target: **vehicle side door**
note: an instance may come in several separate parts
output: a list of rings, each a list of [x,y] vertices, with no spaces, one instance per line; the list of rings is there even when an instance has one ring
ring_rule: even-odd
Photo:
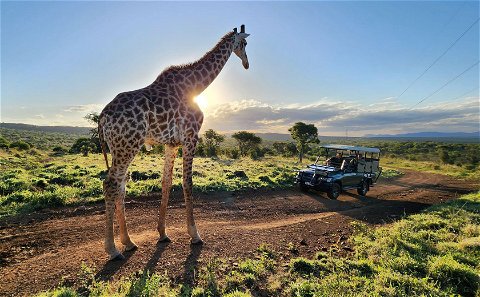
[[[356,160],[352,160],[351,166],[347,167],[344,172],[344,180],[343,185],[347,187],[355,187],[359,185],[363,179],[363,173],[359,172],[358,171],[358,164]]]

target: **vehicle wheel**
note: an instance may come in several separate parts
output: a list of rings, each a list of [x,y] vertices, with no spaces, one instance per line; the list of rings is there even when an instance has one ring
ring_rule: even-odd
[[[359,188],[357,188],[357,193],[361,196],[366,196],[367,192],[368,192],[369,188],[368,184],[366,180],[363,180]]]
[[[339,184],[338,183],[334,183],[331,187],[327,193],[327,196],[332,199],[337,199],[340,194],[341,190],[341,188]]]
[[[308,192],[309,189],[310,188],[303,183],[299,183],[299,187],[302,192]]]

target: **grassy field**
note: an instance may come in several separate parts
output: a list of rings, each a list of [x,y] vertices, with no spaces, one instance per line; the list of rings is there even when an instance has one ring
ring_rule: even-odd
[[[28,152],[6,151],[0,150],[0,157],[2,170],[0,174],[0,216],[29,212],[43,208],[48,207],[88,203],[102,199],[102,181],[105,177],[106,171],[103,156],[99,154],[91,154],[85,157],[80,155],[71,154],[60,156],[50,155],[33,150]],[[224,191],[232,191],[244,189],[267,188],[287,188],[293,186],[294,169],[299,168],[294,159],[278,157],[266,157],[261,160],[255,161],[248,158],[234,160],[228,159],[196,158],[194,162],[194,191],[199,192]],[[144,154],[137,157],[129,168],[131,179],[127,186],[127,195],[135,196],[161,191],[161,173],[163,169],[163,158],[159,155],[152,155]],[[173,189],[181,190],[182,174],[181,158],[176,158],[174,172]]]
[[[456,200],[430,207],[420,214],[412,215],[392,224],[374,229],[359,223],[354,224],[355,234],[349,239],[355,253],[343,258],[334,257],[331,252],[320,252],[312,259],[293,257],[288,260],[281,260],[277,252],[264,245],[259,247],[255,258],[239,259],[233,264],[225,258],[203,264],[197,274],[194,287],[171,282],[166,274],[150,273],[146,271],[141,271],[118,282],[103,282],[95,280],[93,270],[88,267],[82,267],[81,279],[84,285],[80,290],[83,296],[254,296],[454,296],[479,296],[480,289],[480,192],[462,197]],[[41,294],[41,296],[80,296],[79,291],[64,286],[55,290]]]
[[[478,168],[468,169],[463,166],[460,166],[448,164],[444,164],[440,162],[426,161],[415,161],[407,160],[402,158],[398,158],[384,157],[381,161],[381,167],[388,169],[404,169],[420,171],[439,174],[448,175],[456,178],[465,179],[471,179],[480,180],[480,172]]]
[[[58,155],[37,150],[21,151],[12,150],[0,150],[0,217],[22,213],[26,213],[48,207],[91,203],[102,199],[102,181],[107,173],[102,154],[92,154],[85,156],[74,154]],[[294,186],[295,169],[303,168],[308,161],[303,164],[298,164],[296,159],[274,156],[267,156],[256,161],[249,158],[229,159],[225,157],[212,159],[197,157],[194,162],[194,192],[230,191],[263,188],[289,188]],[[131,179],[127,186],[127,195],[138,196],[161,191],[161,174],[163,167],[162,155],[154,154],[139,154],[130,167]],[[383,178],[390,178],[400,175],[404,168],[450,175],[460,178],[480,179],[480,173],[476,170],[469,170],[462,166],[437,164],[432,162],[410,161],[398,158],[383,158],[380,164],[384,167]],[[174,171],[173,189],[180,190],[182,173],[181,158],[177,158]]]

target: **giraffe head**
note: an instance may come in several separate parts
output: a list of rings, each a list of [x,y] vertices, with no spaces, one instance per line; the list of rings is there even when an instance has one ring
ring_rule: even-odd
[[[242,63],[245,69],[249,69],[249,65],[248,58],[246,52],[246,47],[247,43],[246,39],[250,34],[245,33],[245,25],[241,25],[241,32],[239,33],[237,32],[237,28],[234,28],[234,33],[235,39],[233,52],[242,60]]]

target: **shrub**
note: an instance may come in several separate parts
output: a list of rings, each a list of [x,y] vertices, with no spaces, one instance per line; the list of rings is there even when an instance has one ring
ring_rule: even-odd
[[[0,148],[4,149],[9,148],[10,143],[2,136],[0,136]]]
[[[224,152],[227,157],[233,159],[238,159],[240,157],[240,153],[238,149],[234,148],[226,148]]]
[[[20,140],[21,141],[16,141],[11,143],[9,146],[11,148],[17,148],[19,150],[28,150],[32,147],[31,146],[30,144]]]
[[[261,148],[257,146],[256,146],[248,151],[249,157],[253,160],[258,160],[263,157],[265,156],[264,150]]]
[[[291,296],[300,297],[314,297],[317,290],[316,285],[314,282],[307,280],[300,280],[300,281],[293,283],[290,288],[291,294],[290,293]]]
[[[97,148],[95,142],[91,140],[93,139],[81,137],[83,138],[81,138],[77,139],[68,152],[73,153],[82,153],[85,157],[86,155],[87,157],[90,152],[96,152]]]
[[[231,271],[229,275],[225,278],[225,288],[226,292],[230,292],[235,291],[238,289],[247,288],[252,288],[254,285],[257,279],[255,275],[251,273],[243,273],[236,271]]]
[[[289,265],[290,267],[291,272],[297,273],[301,275],[303,275],[318,274],[320,270],[325,270],[326,266],[325,263],[319,262],[320,261],[310,260],[302,257],[298,257],[291,260]]]
[[[55,146],[52,150],[56,156],[61,156],[67,153],[68,151],[69,150],[65,147],[61,146]]]

